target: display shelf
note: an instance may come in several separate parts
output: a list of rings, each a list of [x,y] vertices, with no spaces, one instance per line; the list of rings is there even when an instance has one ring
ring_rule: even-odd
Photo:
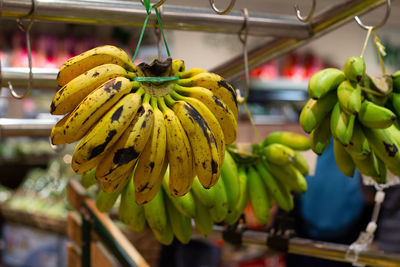
[[[38,214],[35,214],[24,211],[9,208],[4,205],[0,205],[0,215],[3,221],[15,223],[51,232],[63,235],[67,234],[66,233],[66,219],[60,219],[42,215]]]
[[[308,83],[307,81],[303,81],[299,82],[280,78],[275,80],[270,81],[256,80],[252,80],[250,83],[249,101],[265,102],[266,101],[304,101],[308,99],[307,89]]]

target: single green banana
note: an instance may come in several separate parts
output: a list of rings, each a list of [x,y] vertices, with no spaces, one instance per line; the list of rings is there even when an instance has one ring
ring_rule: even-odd
[[[228,213],[228,201],[223,179],[218,179],[217,183],[211,188],[208,190],[215,190],[219,192],[215,194],[215,199],[214,206],[210,208],[209,209],[212,218],[213,218],[214,222],[218,223],[223,221],[227,215]]]
[[[121,193],[121,190],[118,190],[112,193],[107,193],[105,192],[101,189],[99,189],[99,190],[96,197],[96,206],[98,210],[105,213],[110,211],[113,207]]]
[[[308,86],[308,96],[314,99],[318,99],[324,96],[329,92],[334,90],[338,87],[341,82],[345,80],[345,76],[342,70],[334,68],[326,68],[315,73],[310,79]]]
[[[393,92],[391,97],[392,97],[391,101],[393,109],[392,110],[396,115],[400,117],[400,93],[397,93]]]
[[[268,202],[268,197],[266,191],[265,186],[262,179],[256,169],[251,166],[248,169],[247,178],[248,176],[247,182],[247,186],[249,199],[254,215],[258,222],[264,225],[268,223],[270,216],[270,208]]]
[[[202,203],[206,208],[210,208],[214,207],[215,203],[216,194],[218,191],[212,187],[208,189],[204,188],[200,182],[196,176],[193,182],[191,190],[192,190],[192,193],[196,198],[197,199],[202,202]]]
[[[135,190],[132,177],[133,172],[127,183],[122,190],[120,203],[119,210],[119,220],[130,227],[130,229],[136,232],[141,232],[145,229],[146,225],[146,221],[145,214],[143,206],[138,205],[135,200]]]
[[[165,194],[170,200],[173,203],[177,210],[185,216],[189,218],[193,218],[196,215],[195,206],[193,195],[189,192],[184,195],[180,197],[176,197],[171,194],[169,186],[169,173],[168,169],[165,173],[164,178],[162,182],[162,186],[165,192]]]
[[[393,82],[393,91],[397,93],[400,93],[400,70],[396,71],[392,76]]]
[[[299,170],[302,175],[308,175],[309,173],[309,165],[306,159],[299,151],[295,151],[295,155],[293,159],[292,165],[297,169]]]
[[[358,83],[349,81],[350,80],[344,80],[339,86],[337,90],[338,100],[340,104],[342,109],[349,114],[352,114],[357,115],[361,108],[362,98],[362,92],[361,87]]]
[[[247,205],[248,201],[247,177],[246,170],[242,167],[240,167],[238,171],[239,186],[240,190],[239,195],[239,199],[236,206],[235,207],[226,217],[224,221],[227,225],[232,225],[238,221],[243,212]]]
[[[225,151],[225,155],[221,170],[221,175],[220,179],[222,178],[223,180],[228,202],[228,213],[232,212],[232,211],[236,206],[239,199],[240,188],[239,187],[238,171],[237,166],[234,160],[230,154],[226,149]]]
[[[302,110],[300,116],[299,120],[300,124],[305,132],[309,133],[318,126],[319,123],[324,120],[324,119],[331,111],[334,106],[337,102],[337,91],[331,91],[325,96],[317,100],[313,99],[308,100],[308,101]]]
[[[191,218],[189,218],[180,213],[175,207],[175,205],[171,202],[169,198],[166,198],[165,201],[169,219],[170,219],[172,229],[175,236],[180,242],[184,244],[188,244],[191,238],[192,234],[192,230],[193,230],[191,222]]]
[[[267,169],[266,166],[265,168],[266,164],[267,163],[265,159],[262,159],[262,162],[256,162],[255,167],[258,172],[262,178],[264,182],[265,185],[271,193],[273,197],[281,208],[286,211],[289,211],[293,209],[293,198],[289,191],[288,192],[281,183],[276,179],[273,176]]]
[[[310,137],[310,146],[313,151],[318,155],[322,155],[322,154],[329,145],[330,141],[331,141],[332,135],[330,125],[330,119],[331,115],[329,113],[326,118],[311,132]]]
[[[355,165],[351,157],[347,152],[344,147],[338,139],[334,138],[334,144],[333,142],[334,148],[334,153],[336,164],[340,171],[345,175],[349,177],[354,177]]]
[[[354,127],[353,131],[353,135],[348,146],[346,147],[346,151],[350,154],[353,159],[357,159],[362,160],[368,157],[371,153],[371,148],[367,139],[360,124],[356,121]]]
[[[303,176],[299,170],[292,165],[290,164],[282,168],[282,166],[277,165],[267,162],[263,161],[266,168],[273,176],[273,177],[281,183],[285,185],[291,190],[297,193],[304,193],[307,189],[307,183],[304,176]]]
[[[268,146],[268,145],[277,143],[280,144],[287,146],[295,150],[306,150],[310,149],[310,146],[309,139],[305,136],[301,134],[293,132],[287,131],[276,131],[269,134],[268,135],[264,140],[261,145],[263,147]]]
[[[81,184],[87,189],[92,186],[96,184],[98,181],[95,176],[96,168],[93,168],[93,169],[81,175]]]
[[[359,82],[364,76],[366,71],[366,67],[365,62],[363,58],[358,56],[353,56],[355,57],[351,57],[346,60],[343,68],[344,74],[346,78],[352,81]]]
[[[386,180],[386,167],[380,159],[372,152],[369,156],[364,159],[358,159],[354,157],[352,157],[354,163],[356,168],[363,174],[367,176],[372,177],[374,180],[379,181],[385,182]]]
[[[262,152],[266,159],[266,160],[275,164],[282,165],[286,165],[292,162],[295,155],[295,151],[287,146],[275,143],[276,144],[271,144],[263,148]]]
[[[365,126],[371,128],[386,128],[392,125],[396,119],[396,115],[392,111],[387,108],[378,105],[368,100],[364,100],[361,107],[360,111],[357,117],[360,122]]]
[[[207,236],[212,232],[213,224],[214,224],[213,219],[208,208],[203,205],[201,201],[195,197],[196,210],[196,214],[194,218],[195,224],[197,229],[202,235]]]
[[[332,111],[331,116],[330,123],[331,127],[330,127],[332,135],[338,139],[343,145],[347,145],[349,144],[353,134],[354,125],[356,117],[355,115],[350,115],[343,111],[341,108],[339,103],[336,103],[336,104]]]
[[[163,190],[159,190],[153,200],[143,205],[147,222],[153,232],[153,233],[156,238],[160,243],[165,245],[169,245],[173,242],[174,236],[173,230],[172,230],[165,204],[165,198]]]

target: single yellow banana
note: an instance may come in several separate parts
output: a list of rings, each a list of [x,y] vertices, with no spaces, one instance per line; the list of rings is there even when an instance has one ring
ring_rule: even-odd
[[[225,152],[225,143],[224,134],[220,125],[218,121],[212,112],[200,101],[194,98],[188,97],[183,97],[178,94],[175,92],[171,92],[171,96],[176,100],[183,100],[187,102],[193,106],[200,114],[204,119],[212,131],[217,142],[220,161],[218,162],[224,162]]]
[[[192,68],[186,71],[184,70],[175,74],[178,77],[182,79],[190,78],[198,74],[207,72],[206,70],[199,68]]]
[[[146,225],[146,219],[145,217],[144,208],[135,202],[135,190],[132,179],[132,173],[127,183],[123,189],[122,188],[119,210],[119,220],[125,224],[130,227],[130,229],[136,232],[141,232],[145,229]]]
[[[121,174],[130,173],[133,171],[134,167],[144,148],[152,132],[154,118],[153,113],[153,109],[149,103],[150,95],[146,94],[145,95],[142,106],[140,107],[131,123],[120,138],[99,163],[96,173],[96,177],[101,181],[110,182],[111,188],[112,191],[115,186],[112,181],[117,177],[120,177]]]
[[[318,100],[312,99],[308,100],[308,101],[302,110],[300,115],[299,122],[305,132],[309,133],[319,125],[326,116],[330,113],[334,106],[337,102],[337,91],[331,91],[326,95]]]
[[[65,132],[64,131],[66,122],[67,122],[71,115],[72,114],[67,114],[54,125],[51,131],[50,136],[51,143],[54,145],[66,144]]]
[[[59,115],[68,113],[75,109],[84,98],[94,90],[108,82],[110,80],[117,77],[131,78],[137,75],[130,73],[119,65],[111,64],[105,64],[96,67],[85,72],[75,78],[62,87],[55,95],[50,106],[50,112],[54,115]],[[113,88],[117,90],[119,88]]]
[[[267,193],[262,179],[259,173],[254,167],[250,166],[248,169],[247,177],[248,177],[247,181],[248,195],[251,206],[255,217],[260,224],[265,225],[268,223],[270,216],[270,210]]]
[[[129,94],[125,96],[112,107],[93,128],[79,143],[76,147],[72,159],[71,166],[74,171],[81,174],[97,166],[106,151],[113,146],[129,125],[141,105],[141,94],[144,92],[136,92],[138,93]]]
[[[164,120],[166,128],[167,144],[167,155],[170,166],[169,173],[170,180],[169,181],[169,187],[172,194],[177,197],[185,195],[190,189],[194,178],[193,161],[192,150],[187,136],[179,119],[173,111],[169,108],[166,105],[163,98],[159,98],[158,101],[159,106],[164,115]]]
[[[137,68],[131,61],[128,55],[121,49],[114,46],[106,45],[91,49],[67,60],[61,67],[58,73],[57,82],[59,86],[63,86],[73,79],[79,75],[96,67],[97,66],[105,64],[114,64],[119,65],[128,71],[137,72]]]
[[[263,155],[265,156],[266,160],[275,164],[282,165],[286,165],[292,162],[295,155],[295,151],[287,146],[276,143],[267,146],[263,148]]]
[[[185,71],[185,65],[183,60],[172,60],[171,67],[171,76],[176,76],[180,77],[177,75]]]
[[[293,132],[287,131],[276,131],[271,133],[266,137],[262,143],[262,146],[265,146],[276,143],[284,145],[292,149],[297,150],[306,150],[310,149],[310,145],[309,138],[301,134]]]
[[[238,105],[236,93],[233,87],[229,84],[220,76],[214,73],[204,72],[205,73],[200,73],[189,78],[177,80],[177,85],[188,87],[203,87],[208,89],[212,91],[219,99],[226,104],[233,113],[236,120],[238,119]]]
[[[334,153],[336,164],[339,170],[345,175],[349,177],[354,177],[355,165],[352,158],[351,157],[347,152],[345,148],[341,142],[335,138],[334,139]]]
[[[71,113],[71,115],[65,124],[64,129],[64,133],[67,143],[73,143],[85,136],[87,133],[100,118],[118,101],[126,94],[131,93],[140,86],[138,83],[129,81],[129,80],[123,77],[117,77],[107,82],[92,92],[82,100],[82,101]]]
[[[176,92],[182,95],[189,97],[194,98],[202,102],[214,115],[217,119],[223,131],[224,135],[225,143],[229,144],[233,143],[236,139],[237,135],[237,120],[229,107],[218,97],[211,91],[201,87],[189,87],[191,88],[175,85],[174,88]]]
[[[179,197],[175,197],[175,196],[171,194],[171,192],[169,188],[169,182],[170,178],[168,169],[166,170],[164,178],[162,182],[162,187],[165,193],[165,194],[173,204],[178,211],[185,216],[189,218],[194,218],[196,213],[194,199],[192,193],[191,195],[191,191],[187,192],[184,196]]]
[[[311,132],[310,137],[310,145],[312,150],[318,155],[322,155],[322,154],[329,145],[330,141],[331,141],[332,135],[330,125],[330,120],[331,114],[328,114],[326,118]]]
[[[144,208],[146,220],[152,231],[157,240],[161,243],[165,245],[170,245],[174,239],[174,235],[172,229],[170,220],[166,209],[165,198],[163,190],[159,190],[153,200],[147,203],[143,206]]]
[[[345,80],[345,76],[342,70],[334,68],[326,68],[315,73],[310,79],[308,86],[308,95],[314,99],[318,99],[326,95],[328,92],[336,90],[340,83]]]
[[[166,173],[168,166],[168,160],[165,156],[162,166],[160,170],[159,175],[155,180],[156,181],[152,187],[147,190],[139,191],[135,191],[136,201],[139,205],[147,204],[146,203],[150,202],[161,188],[162,182]],[[138,168],[137,164],[135,171],[135,174]]]
[[[133,179],[136,191],[141,197],[138,203],[143,205],[143,201],[148,202],[153,198],[160,187],[162,182],[167,165],[163,162],[167,162],[166,155],[166,129],[164,121],[164,117],[157,105],[157,98],[151,98],[151,104],[153,108],[154,116],[154,120],[152,132],[139,159],[135,170]],[[164,172],[162,172],[163,168]]]
[[[169,97],[165,97],[166,100],[173,110],[179,119],[188,138],[192,149],[194,166],[197,174],[197,176],[204,187],[209,188],[213,186],[219,179],[221,166],[219,159],[218,144],[210,128],[204,119],[196,109],[191,105],[183,101],[176,101]]]

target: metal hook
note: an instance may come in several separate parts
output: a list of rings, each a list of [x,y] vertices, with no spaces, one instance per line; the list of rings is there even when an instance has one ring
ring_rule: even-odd
[[[164,4],[166,0],[161,0],[159,1],[151,7],[155,8],[158,8]],[[141,0],[141,3],[145,6],[144,2],[145,1]]]
[[[244,94],[240,93],[240,89],[237,89],[237,94],[238,102],[241,103],[245,102],[247,99],[249,91],[249,86],[250,80],[249,76],[248,59],[247,47],[248,27],[248,11],[246,7],[242,11],[244,17],[244,21],[241,29],[239,32],[239,38],[243,45],[243,56],[244,64],[245,84],[245,90]]]
[[[215,0],[209,0],[211,6],[215,13],[219,14],[220,15],[225,15],[229,13],[233,7],[236,1],[237,0],[231,0],[230,4],[229,5],[226,9],[222,11],[218,9],[215,5]]]
[[[17,99],[23,99],[27,97],[30,93],[32,88],[33,77],[32,66],[31,47],[30,42],[30,31],[33,25],[35,17],[36,5],[36,0],[32,0],[32,6],[30,11],[26,16],[19,18],[17,18],[17,24],[21,31],[25,32],[26,38],[26,45],[28,56],[29,70],[29,74],[28,87],[26,93],[22,95],[18,95],[14,90],[12,85],[11,82],[8,82],[8,88],[12,96]],[[21,20],[25,18],[30,18],[30,21],[28,25],[24,26]]]
[[[301,12],[298,5],[297,4],[294,6],[296,13],[297,18],[302,22],[309,22],[313,16],[315,10],[316,4],[316,0],[313,0],[311,9],[309,15],[305,17],[301,16]]]
[[[387,6],[385,16],[381,22],[381,23],[375,26],[368,26],[364,24],[363,23],[358,16],[355,16],[355,19],[359,26],[366,30],[369,30],[369,28],[372,28],[372,30],[376,30],[382,27],[387,21],[389,17],[391,10],[391,1],[389,0],[386,1]]]
[[[157,20],[156,25],[154,28],[154,34],[156,35],[157,41],[157,45],[158,59],[161,60],[162,52],[162,35],[160,27],[158,22]],[[161,18],[162,12],[163,11],[163,7],[161,6],[158,10],[160,18]]]

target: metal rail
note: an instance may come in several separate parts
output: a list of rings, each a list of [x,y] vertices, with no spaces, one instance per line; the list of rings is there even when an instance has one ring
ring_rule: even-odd
[[[292,238],[289,240],[288,253],[307,256],[344,262],[352,262],[345,258],[348,249],[347,245],[338,244],[318,241],[300,238]],[[385,253],[381,251],[373,250],[367,250],[360,252],[357,263],[369,266],[380,266],[391,267],[400,266],[400,254],[395,254]],[[249,230],[245,230],[242,234],[242,244],[249,244],[266,247],[268,237],[268,233]],[[225,231],[225,228],[221,226],[214,226],[212,234],[212,238],[221,238],[221,233]]]
[[[27,68],[7,67],[3,67],[0,74],[1,75],[0,80],[0,87],[8,87],[8,82],[11,82],[14,88],[26,88],[27,84],[28,84],[27,80],[29,79],[29,69]],[[33,80],[32,87],[36,89],[53,90],[58,90],[58,86],[56,82],[57,72],[58,74],[58,69],[33,68],[33,75],[34,79]]]
[[[36,0],[36,5],[35,20],[54,21],[73,23],[84,23],[140,26],[142,26],[147,14],[142,4],[138,1],[117,1],[61,0],[53,1],[43,0]],[[243,14],[239,11],[232,11],[227,15],[222,16],[214,13],[211,8],[207,9],[169,5],[162,5],[162,18],[164,27],[167,29],[231,33],[237,34],[240,30],[243,24]],[[250,13],[248,23],[249,35],[264,36],[289,37],[300,39],[308,38],[311,34],[309,25],[300,22],[295,17],[283,16],[279,16],[271,14],[264,14]],[[0,0],[0,17],[5,18],[17,18],[28,14],[31,9],[32,0]],[[156,25],[156,20],[155,16],[151,16],[147,25],[152,26]]]
[[[39,137],[49,137],[52,128],[57,121],[56,119],[18,119],[4,118],[0,118],[0,137],[22,136]]]
[[[386,0],[348,0],[346,1],[335,5],[326,10],[312,19],[310,23],[312,34],[311,38],[300,40],[293,38],[277,38],[265,44],[263,44],[253,49],[248,52],[248,64],[250,69],[257,67],[275,58],[285,54],[296,48],[305,44],[331,31],[349,21],[353,19],[355,16],[364,14],[381,5],[386,3]],[[229,80],[233,80],[244,73],[243,55],[239,54],[233,58],[209,71],[217,73]]]

